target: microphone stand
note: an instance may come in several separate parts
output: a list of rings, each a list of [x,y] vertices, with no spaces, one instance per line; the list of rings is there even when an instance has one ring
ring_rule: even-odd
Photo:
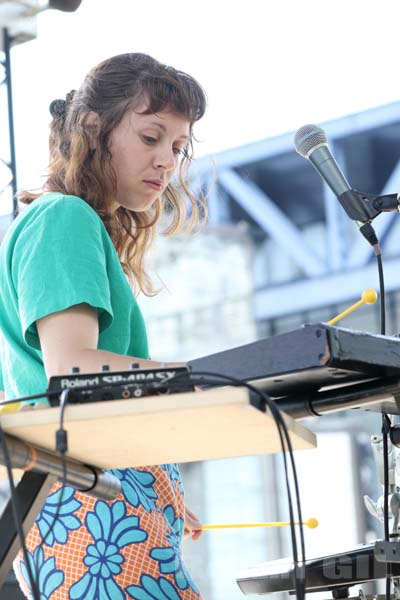
[[[382,212],[400,211],[400,194],[389,194],[380,196],[367,194],[354,190],[347,190],[338,197],[340,202],[350,219],[364,223],[372,220]]]
[[[121,485],[120,480],[109,472],[84,464],[65,456],[65,470],[67,475],[63,484],[71,486],[84,493],[107,501],[115,499],[121,493]],[[32,446],[21,440],[5,434],[0,431],[0,436],[4,435],[7,445],[12,465],[12,468],[21,468],[26,471],[33,470],[54,475],[57,479],[63,476],[63,467],[61,459],[56,453]],[[0,463],[4,463],[0,457]]]
[[[362,193],[356,190],[350,189],[341,194],[338,199],[350,219],[356,222],[362,234],[373,247],[379,242],[371,225],[371,221],[377,216],[383,212],[400,212],[400,194],[389,194],[380,196]]]

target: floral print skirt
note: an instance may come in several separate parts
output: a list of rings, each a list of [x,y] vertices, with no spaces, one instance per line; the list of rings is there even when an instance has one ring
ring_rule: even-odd
[[[183,487],[177,465],[162,465],[142,468],[114,470],[110,471],[121,480],[122,493],[113,501],[103,501],[77,491],[71,487],[55,484],[26,539],[29,562],[42,600],[201,600],[199,592],[184,564],[181,552],[181,544],[184,528],[184,508]],[[14,569],[22,590],[27,598],[32,598],[26,565],[21,551],[14,562]],[[54,524],[58,506],[58,518]]]

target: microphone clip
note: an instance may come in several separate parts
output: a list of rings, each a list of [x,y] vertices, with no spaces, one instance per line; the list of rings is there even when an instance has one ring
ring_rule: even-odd
[[[374,207],[381,212],[391,212],[393,211],[400,212],[400,203],[399,194],[386,194],[388,195],[377,196],[374,201]]]
[[[367,223],[371,221],[382,212],[400,211],[399,194],[391,194],[380,196],[366,194],[355,190],[347,190],[337,198],[346,212],[350,219],[363,223]]]

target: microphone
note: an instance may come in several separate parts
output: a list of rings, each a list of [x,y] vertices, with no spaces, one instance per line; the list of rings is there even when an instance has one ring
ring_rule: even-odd
[[[328,146],[328,140],[325,131],[317,125],[307,124],[300,128],[295,134],[294,143],[296,152],[311,162],[318,173],[336,196],[351,219],[355,221],[361,232],[371,245],[376,245],[378,241],[370,221],[382,211],[373,206],[377,196],[369,196],[353,190],[339,167]]]
[[[352,190],[350,186],[330,151],[328,144],[328,140],[325,131],[318,126],[310,124],[302,127],[296,132],[294,140],[295,149],[300,155],[309,160],[322,178],[327,184],[338,199],[344,192]]]

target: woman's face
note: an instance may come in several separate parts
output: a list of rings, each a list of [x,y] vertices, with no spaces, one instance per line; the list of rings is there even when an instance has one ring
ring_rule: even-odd
[[[117,177],[117,204],[131,210],[139,212],[147,210],[162,193],[170,181],[177,166],[181,155],[189,140],[190,132],[190,122],[181,116],[169,111],[146,115],[133,111],[128,111],[120,123],[111,133],[109,147],[112,155],[111,162]]]

